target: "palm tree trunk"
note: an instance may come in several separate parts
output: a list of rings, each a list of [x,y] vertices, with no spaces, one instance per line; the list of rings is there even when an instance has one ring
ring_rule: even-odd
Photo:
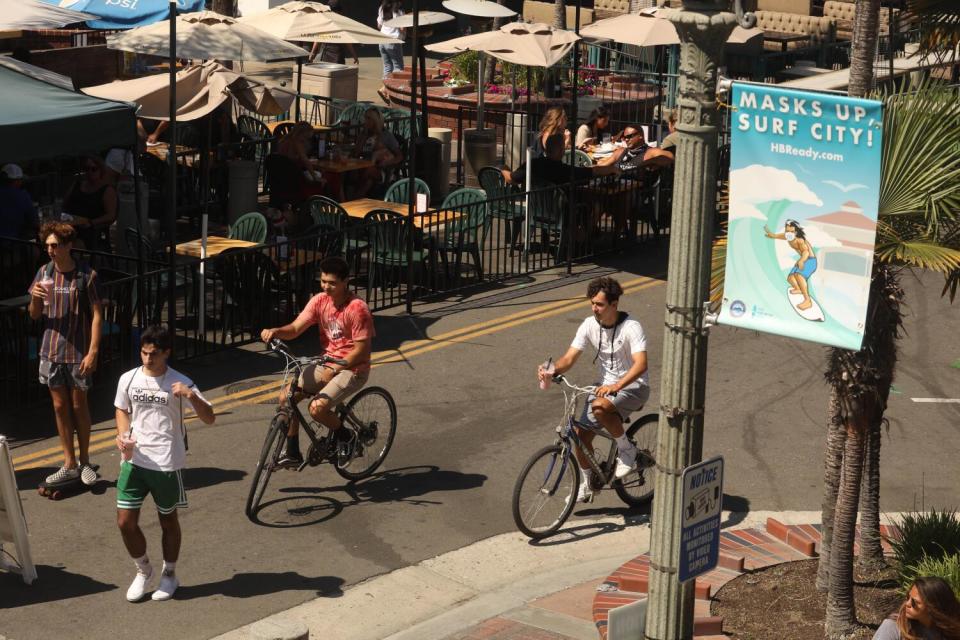
[[[211,6],[213,11],[228,16],[233,17],[235,14],[235,0],[212,0]]]
[[[555,0],[554,11],[554,27],[560,29],[566,29],[566,13],[565,0]]]
[[[825,623],[826,639],[838,640],[848,636],[857,628],[853,583],[853,556],[860,488],[862,481],[864,446],[868,423],[864,418],[873,411],[863,411],[869,408],[870,400],[859,404],[858,411],[849,412],[845,426],[846,438],[843,454],[843,477],[838,496],[830,554],[830,570]]]
[[[880,0],[856,0],[851,49],[850,81],[848,88],[849,96],[864,97],[872,90],[874,77],[873,66],[879,34],[879,20]]]
[[[821,538],[816,587],[819,591],[826,592],[829,587],[831,544],[833,536],[835,514],[841,477],[842,460],[845,441],[845,434],[840,403],[836,389],[832,387],[828,411],[828,426],[824,467],[824,491],[822,503]]]
[[[881,542],[879,498],[880,488],[880,458],[882,417],[872,420],[866,435],[863,482],[860,503],[860,552],[858,560],[861,567],[871,570],[879,570],[886,566]]]

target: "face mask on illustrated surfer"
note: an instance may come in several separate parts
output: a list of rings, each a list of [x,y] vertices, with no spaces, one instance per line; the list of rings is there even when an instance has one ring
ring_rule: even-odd
[[[789,242],[792,241],[796,239],[796,234],[793,232],[785,232],[784,237],[785,235],[785,239]]]

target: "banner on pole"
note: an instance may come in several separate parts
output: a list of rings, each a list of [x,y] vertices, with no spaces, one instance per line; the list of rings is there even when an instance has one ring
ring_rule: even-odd
[[[858,350],[862,345],[872,268],[881,172],[882,102],[768,86],[734,82],[731,93],[732,109],[728,239],[724,291],[719,323]]]

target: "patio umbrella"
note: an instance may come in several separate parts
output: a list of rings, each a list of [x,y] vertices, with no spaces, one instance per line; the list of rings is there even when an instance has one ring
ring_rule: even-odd
[[[169,9],[167,0],[44,0],[45,2],[71,10],[94,14],[94,18],[86,20],[89,27],[95,29],[128,29],[149,24],[166,19]],[[176,0],[179,12],[191,12],[203,10],[204,0]]]
[[[619,43],[643,47],[652,46],[677,45],[681,42],[672,21],[646,14],[622,14],[595,22],[582,28],[580,32],[582,37],[598,40],[612,40]],[[762,37],[763,32],[760,28],[745,29],[737,25],[727,42],[732,43],[744,43],[756,37]]]
[[[97,15],[82,12],[57,6],[36,0],[0,0],[0,30],[36,30],[55,29],[71,24],[97,19]]]
[[[230,17],[209,11],[197,12],[176,16],[177,2],[169,2],[169,20],[107,36],[107,48],[168,57],[170,63],[169,92],[170,105],[167,111],[170,123],[170,138],[174,143],[174,152],[168,154],[170,164],[168,194],[171,204],[169,215],[170,253],[170,277],[173,282],[176,236],[176,114],[177,110],[175,60],[179,57],[209,60],[255,61],[266,62],[294,59],[308,55],[305,50]],[[201,230],[201,258],[206,258],[207,218],[206,197],[203,207]],[[171,328],[175,327],[175,304],[173,288],[170,287],[168,309]],[[201,300],[203,300],[204,264],[200,263]],[[200,330],[203,334],[204,315],[201,311],[199,319]]]
[[[40,67],[3,55],[0,59],[0,65],[14,70],[18,72],[31,77],[60,87],[70,91],[74,91],[74,84],[72,79],[68,77]]]
[[[402,40],[390,37],[373,28],[334,12],[327,5],[317,2],[294,0],[265,11],[240,18],[239,22],[251,25],[278,38],[286,40],[341,44],[384,44],[401,43]],[[299,95],[302,79],[302,59],[297,59],[297,92]],[[300,106],[298,98],[295,110],[295,118],[299,120]]]
[[[507,62],[526,66],[549,67],[562,60],[580,38],[573,32],[556,28],[540,23],[513,22],[503,26],[499,30],[468,35],[425,46],[428,50],[440,53],[454,54],[466,51],[474,51],[483,52]]]
[[[200,65],[192,65],[178,72],[176,80],[177,121],[188,121],[198,119],[211,113],[228,99],[233,98],[247,109],[262,115],[278,115],[287,111],[293,100],[293,93],[270,87],[227,68],[216,62],[207,62]],[[156,120],[169,120],[169,93],[170,87],[167,74],[158,74],[135,79],[104,84],[83,89],[84,93],[92,96],[120,101],[136,103],[139,107],[138,116]]]

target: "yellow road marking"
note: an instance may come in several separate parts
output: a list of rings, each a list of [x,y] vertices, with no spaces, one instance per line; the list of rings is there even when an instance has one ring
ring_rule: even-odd
[[[412,341],[400,349],[375,352],[371,358],[371,367],[402,362],[411,357],[461,343],[471,339],[563,313],[584,303],[581,294],[529,309],[468,325],[430,338]],[[254,404],[266,399],[279,392],[281,381],[274,381],[226,396],[221,396],[211,401],[217,414],[242,405]],[[44,466],[59,459],[61,451],[60,447],[53,447],[14,458],[13,462],[16,470],[23,470]],[[89,453],[104,451],[114,446],[115,430],[108,430],[91,435]],[[622,284],[625,293],[651,288],[664,282],[647,277],[640,277]],[[185,417],[187,423],[197,419],[195,415]]]

